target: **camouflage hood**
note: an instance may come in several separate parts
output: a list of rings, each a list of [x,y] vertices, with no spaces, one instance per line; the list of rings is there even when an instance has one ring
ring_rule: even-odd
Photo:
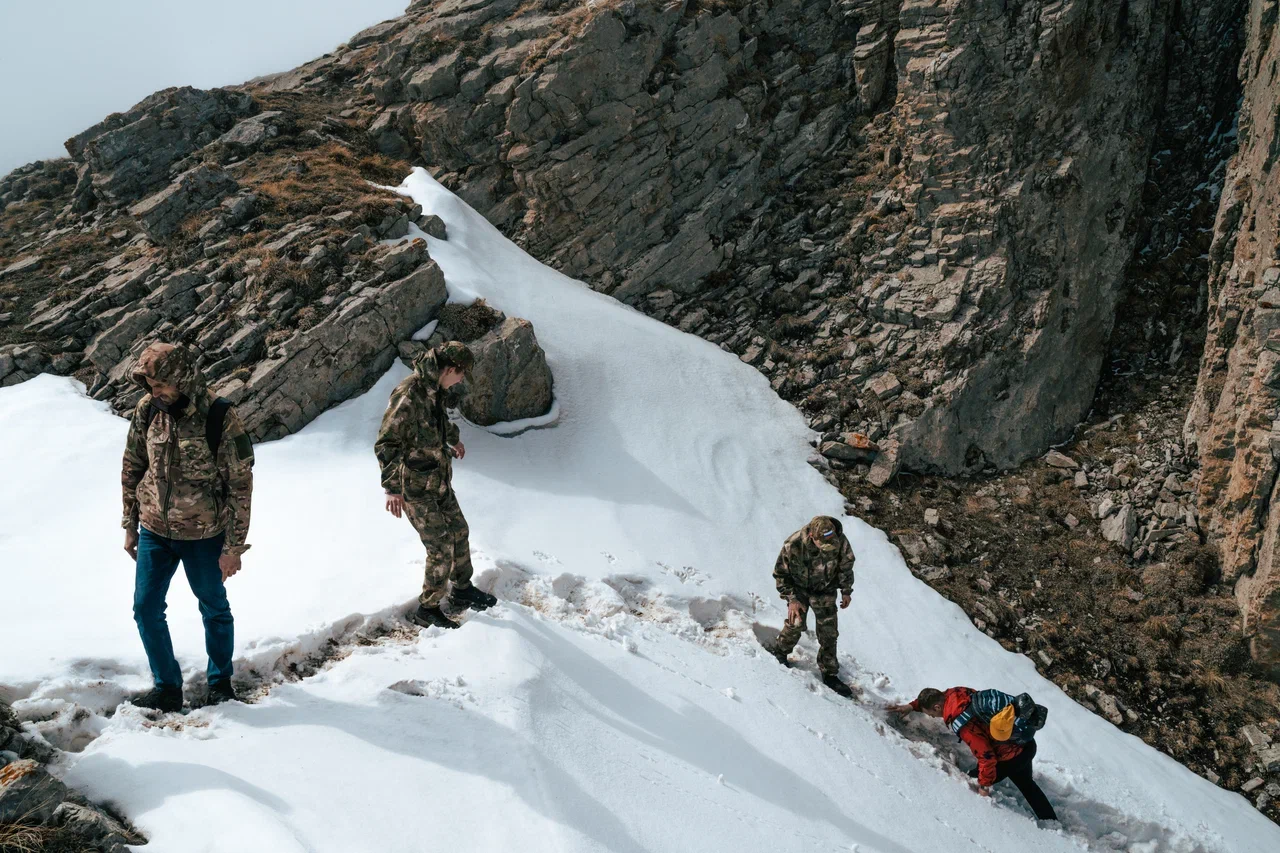
[[[436,349],[430,349],[415,356],[411,362],[412,369],[432,387],[438,387],[441,370],[436,357]]]
[[[412,360],[411,365],[415,372],[429,383],[433,387],[438,386],[441,372],[448,367],[457,366],[467,375],[474,363],[474,355],[466,345],[458,341],[447,341],[420,354]]]
[[[173,385],[192,402],[201,407],[207,402],[208,392],[206,380],[195,366],[192,354],[186,347],[165,343],[153,343],[144,350],[131,373],[133,379],[145,392],[150,393],[150,387],[147,383],[148,377],[166,384]]]

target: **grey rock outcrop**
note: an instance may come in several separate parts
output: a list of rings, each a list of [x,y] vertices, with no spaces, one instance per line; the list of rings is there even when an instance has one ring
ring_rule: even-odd
[[[1167,115],[1192,114],[1178,133],[1210,136],[1222,77],[1234,63],[1232,7],[1197,7],[1178,14],[1155,3],[1029,2],[1001,10],[986,3],[775,0],[694,13],[683,3],[628,3],[594,9],[509,16],[514,4],[496,1],[414,8],[407,25],[383,42],[368,81],[381,108],[368,132],[385,151],[416,150],[450,187],[543,260],[609,294],[732,349],[770,375],[780,393],[818,408],[858,411],[842,428],[898,440],[902,468],[949,473],[1016,465],[1066,437],[1089,408],[1131,255],[1147,172]],[[774,213],[794,187],[823,186],[815,172],[841,172],[845,181],[827,204],[797,205],[781,222]],[[784,360],[766,356],[766,337],[807,329],[814,366],[794,351]],[[847,189],[868,167],[848,168],[874,144],[884,165],[860,193]],[[751,325],[763,305],[779,306],[784,333]],[[483,50],[458,50],[463,33]],[[869,392],[879,404],[849,406]]]
[[[133,829],[92,803],[50,774],[42,764],[51,761],[56,753],[37,738],[24,733],[18,716],[8,704],[0,699],[0,825],[7,828],[17,826],[55,828],[59,830],[57,840],[68,849],[103,851],[107,853],[126,853],[126,845],[146,844],[146,839]]]
[[[172,165],[216,139],[252,111],[253,101],[247,93],[223,89],[208,91],[182,87],[160,91],[146,98],[127,112],[114,114],[98,124],[67,140],[65,147],[72,158],[86,164],[89,176],[83,192],[91,192],[96,199],[115,205],[126,204],[157,190],[169,182]]]
[[[261,148],[271,140],[292,132],[295,125],[293,117],[283,111],[277,110],[269,110],[241,120],[231,129],[217,139],[214,144],[221,146],[228,155],[242,157]]]
[[[419,48],[509,12],[510,2],[438,7],[383,44],[372,82],[383,111],[370,130],[389,151],[403,143],[442,170],[461,195],[499,225],[511,226],[533,254],[624,299],[666,286],[688,291],[720,266],[731,252],[723,238],[729,222],[761,201],[766,182],[784,179],[812,154],[828,146],[855,108],[843,90],[848,70],[832,50],[840,33],[851,42],[855,32],[823,2],[795,2],[753,6],[751,26],[730,12],[683,20],[683,4],[629,3],[587,14],[529,15],[495,26],[490,51],[477,59],[446,50],[418,65]],[[754,62],[761,38],[782,38],[823,57],[810,72],[771,78],[770,68]],[[777,85],[781,98],[801,98],[774,121],[762,120],[758,112],[768,87]],[[576,31],[537,61],[568,26]],[[521,74],[527,59],[537,70]]]
[[[1209,536],[1221,546],[1224,580],[1234,584],[1255,658],[1280,678],[1280,491],[1280,421],[1275,418],[1280,401],[1280,179],[1280,124],[1280,94],[1272,70],[1280,60],[1277,4],[1272,0],[1253,0],[1248,5],[1246,50],[1239,67],[1245,93],[1238,121],[1240,142],[1225,179],[1209,259],[1208,330],[1196,393],[1184,430],[1188,444],[1198,449],[1201,468],[1200,516]]]
[[[13,344],[0,347],[0,387],[13,385],[31,378],[45,370],[49,365],[50,360],[43,348],[36,344]]]
[[[275,347],[255,368],[247,380],[230,379],[216,389],[237,402],[247,428],[256,440],[270,440],[296,431],[326,409],[367,388],[392,365],[397,353],[397,344],[431,321],[447,298],[443,275],[435,262],[426,257],[425,247],[418,247],[418,267],[400,279],[361,288],[335,312],[310,329],[301,330]]]

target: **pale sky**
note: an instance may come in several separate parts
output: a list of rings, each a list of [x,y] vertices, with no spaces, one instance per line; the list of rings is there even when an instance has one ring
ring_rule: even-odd
[[[29,161],[67,155],[62,142],[113,112],[124,111],[154,91],[171,86],[188,85],[204,88],[240,83],[263,74],[286,70],[326,53],[366,26],[400,15],[409,0],[102,0],[0,0],[0,176]]]

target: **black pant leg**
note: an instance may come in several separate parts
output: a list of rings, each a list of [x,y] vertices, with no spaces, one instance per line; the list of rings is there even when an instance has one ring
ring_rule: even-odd
[[[1039,820],[1057,820],[1056,813],[1048,799],[1033,778],[1032,769],[1032,762],[1037,750],[1033,740],[1015,759],[997,764],[997,782],[1003,779],[1009,779],[1020,791]]]

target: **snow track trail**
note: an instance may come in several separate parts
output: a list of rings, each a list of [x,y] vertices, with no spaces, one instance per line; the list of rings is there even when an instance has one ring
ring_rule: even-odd
[[[126,425],[68,380],[45,376],[0,391],[0,468],[23,488],[0,491],[4,588],[22,599],[0,624],[0,691],[36,731],[64,750],[58,769],[70,783],[116,805],[152,838],[151,851],[417,851],[443,846],[470,851],[712,853],[747,850],[918,853],[935,850],[1262,853],[1280,849],[1280,831],[1248,805],[1080,707],[913,576],[883,534],[850,517],[843,520],[858,560],[853,607],[840,612],[842,665],[862,696],[852,703],[819,686],[807,635],[788,670],[761,650],[756,634],[783,621],[769,571],[782,541],[815,514],[840,515],[843,499],[807,464],[809,429],[758,372],[706,342],[664,326],[538,264],[420,170],[400,189],[447,223],[449,240],[427,239],[455,301],[482,296],[507,314],[532,320],[555,377],[556,412],[514,436],[461,424],[468,453],[455,470],[455,486],[472,531],[478,582],[505,602],[454,631],[411,629],[402,618],[421,582],[422,548],[409,525],[385,514],[372,443],[389,393],[407,369],[398,363],[369,392],[327,412],[295,436],[258,446],[250,553],[228,589],[236,619],[238,672],[253,701],[152,718],[119,701],[150,682],[130,613],[132,566],[120,550],[118,465]],[[954,683],[1031,693],[1051,710],[1037,760],[1038,778],[1064,819],[1064,828],[1040,828],[1011,791],[983,801],[970,788],[955,742],[933,722],[885,720],[885,703]],[[202,693],[203,640],[194,602],[180,581],[170,591],[168,619],[192,694]]]
[[[702,598],[685,601],[647,592],[648,585],[616,576],[593,582],[566,573],[555,577],[510,563],[479,572],[477,581],[501,595],[497,609],[463,617],[466,621],[514,630],[540,646],[564,646],[556,633],[567,630],[620,648],[669,677],[681,680],[714,701],[748,702],[738,688],[705,681],[688,670],[689,658],[706,654],[735,659],[741,669],[789,679],[835,714],[848,717],[836,731],[824,731],[766,695],[762,704],[777,717],[775,728],[791,728],[837,757],[853,773],[907,803],[919,794],[879,770],[838,729],[845,726],[866,728],[967,791],[972,757],[940,724],[917,719],[904,724],[882,710],[898,698],[887,675],[864,671],[851,656],[841,653],[842,674],[861,692],[858,700],[841,699],[822,686],[815,666],[817,646],[812,631],[805,631],[789,669],[778,666],[759,645],[760,626],[748,604],[722,599],[711,617]],[[284,710],[271,701],[272,692],[325,674],[361,655],[398,656],[424,653],[421,646],[464,636],[440,629],[419,630],[402,617],[410,601],[367,618],[352,617],[303,639],[263,671],[242,661],[238,686],[247,691],[246,705],[261,706],[270,726],[299,704],[292,695],[283,699]],[[158,731],[199,741],[216,740],[221,715],[255,714],[257,709],[196,709],[184,715],[160,714],[125,705],[108,709],[92,699],[91,682],[48,689],[18,703],[27,715],[41,702],[60,713],[33,726],[53,745],[80,752],[98,735]],[[1076,794],[1069,786],[1040,779],[1062,818],[1062,828],[1087,850],[1173,850],[1201,853],[1214,849],[1173,835],[1158,823],[1125,814]],[[480,702],[466,675],[402,679],[386,685],[385,690],[463,710]],[[575,664],[595,683],[603,682],[619,703],[647,702],[637,686],[617,683],[617,676],[580,659]],[[661,756],[650,748],[641,757],[653,766],[639,776],[681,798],[701,796],[661,771]],[[543,780],[546,770],[526,744],[512,755],[513,775]],[[763,832],[794,834],[794,825],[761,820],[738,807],[724,807],[725,818],[757,824]],[[1018,794],[1007,786],[995,789],[994,802],[1032,822],[1033,818]],[[981,850],[1000,851],[954,829],[943,817],[933,816],[937,831]],[[554,743],[557,722],[534,724],[531,743]],[[676,638],[684,647],[678,652],[652,649],[655,631]],[[544,787],[536,797],[548,811],[558,795],[553,787]],[[869,849],[891,851],[908,849],[880,836]],[[559,696],[535,695],[530,701],[568,709]],[[763,772],[744,772],[742,779],[771,779],[779,770],[771,766]],[[820,836],[801,835],[820,849],[824,842]],[[716,783],[732,786],[720,772]],[[989,807],[975,798],[973,809]]]

